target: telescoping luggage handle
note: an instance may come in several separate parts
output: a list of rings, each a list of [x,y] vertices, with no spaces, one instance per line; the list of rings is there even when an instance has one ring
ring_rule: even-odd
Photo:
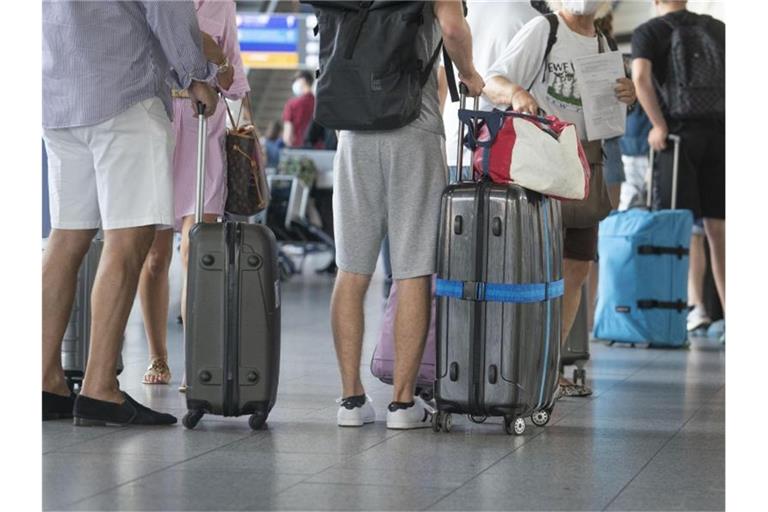
[[[205,105],[201,102],[197,102],[198,126],[197,157],[196,191],[195,214],[195,223],[202,223],[204,211],[205,168],[206,150],[207,128],[207,119],[205,116]]]
[[[464,148],[464,142],[466,125],[462,118],[459,122],[459,131],[457,149],[457,173],[459,182],[463,181],[464,174],[463,170]],[[460,101],[460,112],[466,110],[466,97],[468,93],[468,88],[463,82],[459,83]],[[474,97],[473,111],[479,111],[479,97]],[[476,119],[473,123],[473,131],[476,133],[477,124]]]
[[[679,135],[669,134],[668,139],[674,143],[672,187],[671,196],[671,209],[676,209],[678,182],[679,158],[681,137]],[[655,151],[651,147],[649,158],[649,178],[647,200],[647,206],[649,210],[652,209],[653,191]]]

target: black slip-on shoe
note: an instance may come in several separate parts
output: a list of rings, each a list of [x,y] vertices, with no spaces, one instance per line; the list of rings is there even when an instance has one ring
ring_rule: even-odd
[[[137,402],[126,393],[122,391],[125,401],[121,404],[93,399],[79,394],[74,405],[74,426],[111,426],[144,425],[155,426],[177,424],[177,418],[172,415],[155,411]]]
[[[43,391],[42,394],[42,417],[43,421],[65,419],[73,418],[73,409],[75,401],[75,395],[64,396]]]

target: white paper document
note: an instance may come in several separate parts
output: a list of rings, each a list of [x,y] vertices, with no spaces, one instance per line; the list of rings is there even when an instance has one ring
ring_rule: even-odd
[[[599,54],[577,58],[573,60],[575,74],[580,90],[588,141],[596,140],[624,135],[626,122],[626,105],[617,100],[615,90],[617,79],[625,77],[623,58],[620,52],[608,52]]]

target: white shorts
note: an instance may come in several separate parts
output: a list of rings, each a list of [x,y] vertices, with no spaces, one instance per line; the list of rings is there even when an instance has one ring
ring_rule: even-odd
[[[172,226],[174,221],[172,156],[174,145],[172,127],[160,98],[152,98],[140,102],[107,121],[91,126],[43,130],[48,160],[51,225],[53,229],[95,229],[100,227],[105,230],[155,225],[159,227]]]

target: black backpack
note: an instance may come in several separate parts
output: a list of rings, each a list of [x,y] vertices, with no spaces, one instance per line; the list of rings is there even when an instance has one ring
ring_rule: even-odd
[[[364,131],[373,130],[390,130],[403,127],[419,117],[422,104],[422,90],[429,78],[442,46],[442,40],[426,63],[419,55],[417,44],[417,32],[425,21],[424,9],[432,9],[432,2],[416,1],[335,1],[301,0],[314,7],[318,20],[315,34],[319,33],[320,43],[319,57],[320,67],[317,73],[315,120],[328,129]]]
[[[659,88],[668,114],[675,119],[694,119],[723,118],[725,113],[725,50],[707,28],[713,18],[706,15],[699,15],[695,23],[681,23],[669,15],[662,18],[672,29],[670,50],[668,55],[666,80]]]

